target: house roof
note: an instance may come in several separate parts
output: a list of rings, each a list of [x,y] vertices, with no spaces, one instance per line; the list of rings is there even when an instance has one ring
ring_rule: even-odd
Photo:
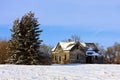
[[[70,50],[75,46],[76,42],[59,42],[58,44],[61,46],[63,50]],[[56,46],[51,50],[54,51],[55,50],[57,46]]]
[[[60,45],[63,50],[70,50],[78,43],[76,42],[59,42],[58,44]],[[90,48],[97,50],[98,50],[97,46],[93,43],[86,43],[80,42],[80,43],[83,47]],[[58,45],[56,46],[51,50],[54,51]]]
[[[86,47],[86,43],[82,43],[81,41],[81,45],[84,47]]]

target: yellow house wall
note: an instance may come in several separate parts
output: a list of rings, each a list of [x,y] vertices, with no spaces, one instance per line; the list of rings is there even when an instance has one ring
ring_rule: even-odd
[[[55,51],[56,52],[52,52],[52,62],[55,63],[62,64],[66,64],[70,63],[69,51],[63,51],[59,52]],[[65,60],[65,56],[66,54],[66,58]],[[56,59],[55,60],[55,58],[56,58]]]

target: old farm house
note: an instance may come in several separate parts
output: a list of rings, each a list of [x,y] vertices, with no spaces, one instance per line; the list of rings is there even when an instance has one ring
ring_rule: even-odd
[[[95,44],[93,43],[87,43],[73,42],[67,41],[69,42],[59,42],[52,50],[52,63],[61,64],[77,63],[102,63],[103,61],[102,56],[99,52],[98,54],[99,51]]]

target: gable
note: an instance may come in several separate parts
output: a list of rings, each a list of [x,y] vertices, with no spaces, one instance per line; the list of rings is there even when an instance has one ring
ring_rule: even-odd
[[[64,50],[65,51],[69,51],[74,47],[76,43],[74,42],[60,42],[56,45],[58,46],[56,46],[51,50],[54,51],[58,48]]]
[[[85,51],[85,47],[84,49],[83,45],[81,45],[78,41],[73,48],[72,47],[71,51],[78,49],[84,51]]]
[[[62,48],[64,51],[68,51],[72,49],[75,45],[77,43],[73,42],[60,42],[60,44]]]
[[[53,50],[51,51],[62,50],[62,48],[59,42],[57,45],[58,46],[56,46],[52,49]]]
[[[60,44],[58,44],[55,50],[55,51],[58,50],[62,50],[62,48]]]
[[[99,51],[97,47],[94,43],[86,43],[85,42],[86,46],[87,49],[92,48],[94,50]]]

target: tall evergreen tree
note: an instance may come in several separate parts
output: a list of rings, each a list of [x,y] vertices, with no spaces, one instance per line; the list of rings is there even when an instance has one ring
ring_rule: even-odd
[[[39,25],[40,25],[37,20],[38,19],[34,17],[34,13],[30,12],[29,13],[24,15],[21,20],[17,19],[14,21],[13,28],[11,30],[12,34],[11,36],[11,40],[9,42],[8,50],[8,54],[10,54],[10,58],[6,61],[9,63],[16,64],[40,64],[40,54],[39,47],[42,41],[43,40],[39,40],[39,36],[42,31],[42,30],[39,29]]]

